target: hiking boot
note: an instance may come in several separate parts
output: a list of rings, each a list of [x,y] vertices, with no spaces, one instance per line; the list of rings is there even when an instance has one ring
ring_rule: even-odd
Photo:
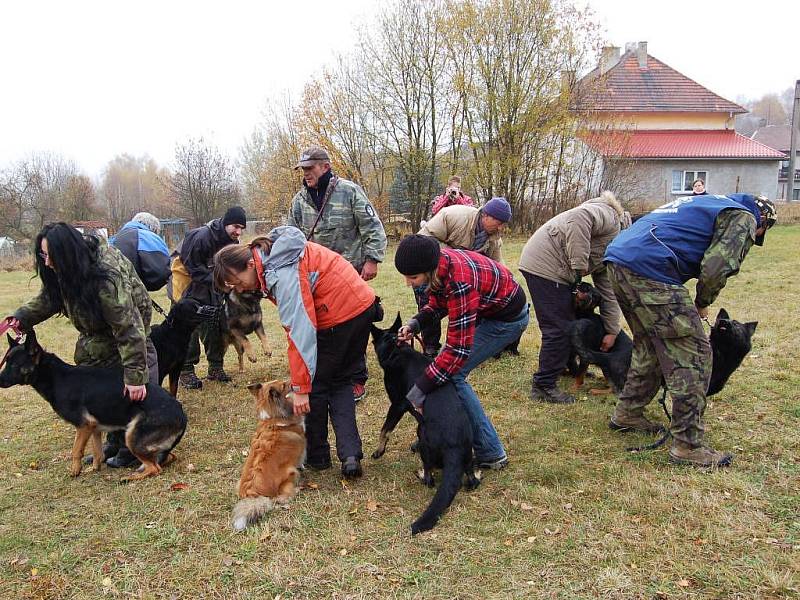
[[[635,431],[640,433],[655,434],[663,432],[666,429],[661,425],[648,420],[643,414],[637,414],[616,410],[609,420],[609,428],[614,431],[625,432]]]
[[[725,467],[730,466],[733,458],[732,454],[713,450],[712,448],[706,446],[702,446],[695,448],[691,448],[683,444],[677,443],[673,443],[669,451],[669,461],[676,464],[682,464],[700,467]]]
[[[341,471],[343,476],[347,479],[353,479],[361,477],[363,473],[360,460],[355,457],[351,456],[346,458],[342,464]]]
[[[534,382],[531,389],[531,399],[541,401],[558,404],[571,404],[576,402],[575,397],[565,392],[556,386],[546,388],[540,386]]]
[[[487,460],[477,460],[477,468],[481,469],[498,470],[502,470],[510,463],[506,455],[498,459],[486,461]]]
[[[122,447],[116,455],[108,459],[106,463],[110,468],[115,468],[138,467],[141,463],[130,451],[127,447]]]
[[[354,402],[359,403],[366,395],[366,389],[364,384],[360,383],[355,383],[353,387]]]
[[[221,368],[210,368],[207,376],[207,380],[212,381],[216,381],[224,383],[232,382],[232,378]]]
[[[187,372],[185,373],[181,373],[179,377],[179,381],[182,387],[186,389],[202,389],[203,385],[202,381],[198,378],[194,372]]]

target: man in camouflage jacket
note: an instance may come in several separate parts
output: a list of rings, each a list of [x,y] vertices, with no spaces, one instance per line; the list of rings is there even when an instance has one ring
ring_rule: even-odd
[[[733,458],[730,454],[713,450],[703,444],[704,428],[702,423],[711,368],[711,349],[701,321],[730,277],[736,275],[752,244],[762,245],[766,230],[776,222],[776,209],[768,199],[744,194],[725,196],[706,195],[679,198],[640,218],[609,245],[605,257],[618,303],[633,333],[634,349],[632,361],[625,385],[609,424],[613,430],[657,432],[660,428],[644,416],[644,409],[664,382],[672,397],[673,409],[670,430],[673,440],[669,455],[672,462],[702,466],[728,466]],[[693,302],[683,284],[691,278],[697,278],[696,295]]]
[[[353,182],[339,177],[332,172],[330,158],[326,150],[318,146],[312,146],[303,152],[295,169],[303,170],[303,187],[293,198],[288,218],[288,224],[301,230],[308,240],[319,244],[343,256],[359,273],[364,281],[368,281],[376,277],[378,265],[384,259],[387,242],[384,228],[381,221],[362,188]],[[354,379],[354,394],[357,402],[364,396],[364,384],[368,376],[365,357],[363,365]]]

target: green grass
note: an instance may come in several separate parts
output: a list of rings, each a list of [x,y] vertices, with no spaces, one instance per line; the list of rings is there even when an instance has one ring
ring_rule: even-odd
[[[470,377],[510,452],[511,464],[505,471],[487,473],[477,491],[460,493],[436,530],[412,539],[407,528],[433,495],[414,480],[418,459],[407,450],[415,432],[409,419],[402,421],[382,460],[365,459],[365,478],[345,485],[335,470],[310,474],[296,500],[244,534],[233,534],[229,526],[234,490],[255,423],[247,382],[286,376],[285,340],[271,305],[263,304],[274,357],[251,366],[230,385],[209,383],[203,391],[179,393],[191,421],[175,462],[161,477],[130,485],[119,485],[123,472],[108,470],[71,479],[67,473],[72,431],[31,388],[15,387],[0,394],[0,598],[601,598],[796,598],[800,549],[800,308],[796,274],[800,225],[772,229],[765,248],[755,248],[714,307],[724,306],[738,320],[759,320],[753,350],[723,392],[710,401],[706,416],[708,442],[736,454],[732,469],[707,472],[669,465],[664,450],[630,456],[623,447],[646,439],[612,434],[606,425],[614,399],[580,393],[578,404],[564,407],[534,403],[527,398],[531,374],[537,362],[539,333],[534,321],[523,338],[520,355],[485,364]],[[366,455],[374,448],[387,404],[380,372],[370,348],[368,397],[356,409]],[[375,283],[391,321],[396,311],[411,315],[413,297],[393,268],[391,254]],[[39,289],[23,272],[0,274],[0,308],[6,315]],[[77,333],[64,319],[53,319],[36,330],[43,345],[69,361]],[[513,271],[524,240],[509,240],[504,251]],[[184,491],[169,490],[177,482],[189,484]],[[656,402],[650,416],[663,419]],[[227,362],[235,370],[232,350]]]

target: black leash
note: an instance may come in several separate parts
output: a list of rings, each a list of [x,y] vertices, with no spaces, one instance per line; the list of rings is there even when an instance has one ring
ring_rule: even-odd
[[[167,317],[167,313],[155,300],[151,298],[151,302],[153,306],[154,309],[166,319]]]
[[[638,446],[626,447],[626,451],[634,453],[637,452],[656,449],[662,446],[671,438],[671,434],[668,428],[662,428],[664,431],[661,437],[656,441],[650,444],[643,446]],[[668,423],[671,422],[671,416],[666,405],[667,390],[666,385],[662,385],[663,392],[659,402],[667,418]]]

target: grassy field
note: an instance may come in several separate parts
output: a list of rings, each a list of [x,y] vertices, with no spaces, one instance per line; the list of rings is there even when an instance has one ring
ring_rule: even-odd
[[[623,448],[646,437],[624,437],[606,429],[615,398],[581,394],[573,406],[544,405],[528,399],[530,376],[537,362],[539,335],[534,319],[521,344],[521,355],[489,362],[473,373],[472,382],[505,442],[512,461],[506,471],[486,473],[477,491],[460,493],[437,529],[411,539],[407,528],[433,495],[415,480],[417,458],[407,450],[415,432],[409,419],[403,421],[382,460],[364,460],[365,476],[355,483],[341,481],[338,469],[310,474],[296,500],[244,534],[232,534],[229,523],[234,491],[256,421],[246,383],[286,376],[285,341],[271,304],[263,304],[274,357],[249,366],[230,384],[207,383],[204,391],[180,393],[191,424],[177,452],[179,460],[156,479],[120,486],[121,471],[105,470],[71,479],[67,472],[73,432],[30,387],[0,390],[0,596],[4,598],[577,598],[797,598],[800,588],[800,296],[796,277],[800,225],[771,230],[765,248],[753,248],[740,275],[732,279],[712,312],[723,305],[738,320],[759,320],[752,353],[706,411],[708,442],[736,454],[729,470],[707,472],[669,465],[665,449],[631,456]],[[387,404],[380,371],[370,348],[368,396],[356,409],[366,455],[374,449]],[[398,309],[407,317],[413,308],[412,296],[388,258],[375,284],[391,320]],[[0,274],[0,312],[6,315],[39,289],[26,273]],[[37,330],[42,345],[69,361],[77,334],[65,319],[53,319]],[[506,245],[506,257],[514,271],[524,239]],[[655,401],[649,415],[664,420]],[[227,361],[232,371],[235,361],[232,349]]]

